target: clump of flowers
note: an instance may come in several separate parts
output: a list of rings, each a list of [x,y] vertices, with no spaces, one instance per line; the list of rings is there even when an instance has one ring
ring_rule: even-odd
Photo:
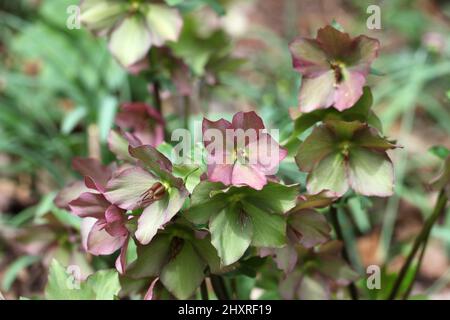
[[[193,298],[202,284],[202,294],[209,290],[205,278],[210,278],[215,296],[228,299],[228,279],[241,274],[256,278],[257,274],[268,272],[278,281],[279,295],[287,299],[330,298],[343,287],[354,284],[358,277],[345,253],[346,246],[341,236],[337,208],[345,205],[343,200],[356,196],[390,196],[394,189],[394,171],[387,151],[397,148],[396,144],[383,136],[379,120],[371,109],[372,102],[370,88],[364,87],[371,64],[378,54],[379,44],[377,40],[362,36],[353,39],[347,34],[328,26],[320,30],[316,39],[299,38],[290,45],[295,69],[304,75],[299,97],[301,116],[295,119],[292,141],[286,143],[292,150],[280,146],[256,112],[237,112],[230,121],[223,119],[212,121],[204,118],[202,124],[203,155],[207,162],[190,166],[177,163],[171,155],[172,146],[164,140],[165,116],[146,103],[131,103],[123,105],[116,117],[116,128],[111,131],[108,145],[116,159],[107,167],[93,159],[77,159],[73,165],[85,180],[72,183],[58,194],[56,203],[84,220],[83,235],[86,250],[94,255],[109,255],[121,249],[115,264],[123,283],[143,283],[136,290],[146,298],[167,297],[169,293],[179,299]],[[176,40],[180,23],[178,13],[158,3],[106,1],[85,1],[83,5],[83,20],[93,31],[108,33],[111,50],[124,65],[129,66],[144,57],[152,44],[159,45],[166,40]],[[300,170],[307,174],[306,186],[287,182],[286,175],[276,175],[279,166],[286,157],[296,162]],[[446,175],[435,183],[441,187],[448,183]],[[176,50],[183,52],[192,47],[183,45]],[[307,135],[302,142],[299,134]]]

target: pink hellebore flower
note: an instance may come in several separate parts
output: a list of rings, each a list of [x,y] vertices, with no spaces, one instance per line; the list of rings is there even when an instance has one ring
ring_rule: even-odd
[[[129,236],[129,232],[125,225],[127,218],[124,211],[108,202],[103,195],[106,190],[107,183],[112,177],[115,166],[103,166],[98,160],[91,158],[74,158],[72,167],[84,177],[84,181],[77,181],[69,185],[60,192],[55,200],[56,205],[62,208],[69,209],[73,214],[83,218],[82,225],[82,231],[83,245],[88,252],[94,255],[109,255],[121,248],[121,253],[116,262],[116,266],[119,272],[123,272],[125,267],[125,260],[126,252]]]
[[[208,153],[207,159],[208,169],[208,179],[213,182],[221,182],[226,185],[243,186],[249,186],[257,190],[261,190],[265,186],[272,175],[275,174],[279,163],[286,157],[287,151],[279,146],[277,142],[266,132],[262,119],[254,112],[240,112],[234,115],[231,123],[223,119],[216,121],[211,121],[204,118],[202,127],[204,144]]]
[[[142,244],[148,244],[156,234],[159,229],[163,229],[165,224],[169,222],[181,208],[189,193],[184,186],[183,180],[172,175],[172,165],[169,159],[168,159],[154,148],[148,145],[144,145],[135,147],[130,144],[129,151],[130,155],[138,161],[138,165],[121,171],[108,182],[107,191],[105,194],[106,199],[120,208],[124,210],[129,210],[144,209],[138,220],[138,226],[135,235],[138,241]]]
[[[316,39],[299,38],[290,43],[290,49],[293,59],[293,66],[303,77],[299,95],[299,103],[300,111],[305,113],[320,109],[325,109],[332,106],[340,111],[351,108],[363,94],[363,88],[373,60],[377,57],[380,44],[378,40],[362,35],[352,39],[349,35],[330,26],[326,26],[318,31]]]

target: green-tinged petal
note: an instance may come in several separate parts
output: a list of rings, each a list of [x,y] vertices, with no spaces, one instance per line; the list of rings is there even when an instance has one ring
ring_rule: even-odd
[[[150,242],[156,234],[159,229],[163,229],[165,224],[169,222],[174,217],[184,204],[184,202],[188,195],[187,190],[183,189],[171,188],[165,191],[169,193],[164,198],[153,203],[144,210],[138,221],[138,227],[135,235],[139,242],[144,245]]]
[[[373,151],[362,148],[356,148],[351,150],[349,158],[349,183],[356,193],[368,196],[375,196],[386,197],[393,194],[394,182],[394,175],[393,166],[390,160],[386,154]]]
[[[367,127],[363,129],[356,132],[351,142],[354,143],[361,147],[372,149],[379,151],[385,151],[385,150],[397,148],[395,144],[385,138],[380,136],[379,132],[373,128]]]
[[[182,27],[183,21],[179,13],[176,9],[169,8],[163,5],[149,5],[146,14],[146,19],[152,38],[154,45],[159,46],[163,45],[165,41],[176,41],[178,38]]]
[[[127,276],[134,278],[142,278],[153,277],[158,276],[162,268],[167,261],[170,251],[171,235],[162,234],[157,236],[156,236],[150,244],[144,246],[139,244],[137,247],[137,257],[136,261],[129,266],[127,270]]]
[[[331,229],[324,215],[312,210],[305,209],[294,213],[290,214],[288,221],[289,227],[294,230],[297,236],[299,236],[299,241],[304,247],[309,248],[316,246],[318,244],[324,243],[330,239],[330,235]]]
[[[241,258],[249,246],[251,242],[253,234],[253,228],[251,219],[236,206],[230,206],[213,216],[210,223],[211,241],[214,247],[217,249],[218,253],[222,260],[224,265],[229,265],[235,262]]]
[[[326,156],[331,153],[334,149],[336,144],[336,139],[332,132],[325,126],[317,126],[313,131],[305,140],[300,146],[297,154],[295,158],[296,162],[299,167],[301,171],[310,172],[316,164],[322,160]]]
[[[279,248],[286,244],[286,221],[283,216],[276,214],[270,214],[262,210],[250,203],[243,201],[242,204],[245,211],[250,217],[253,227],[253,232],[252,245],[259,247]]]
[[[90,30],[97,33],[102,33],[114,27],[114,25],[120,21],[127,13],[128,4],[121,1],[95,0],[85,0],[81,2],[80,9],[80,21]]]
[[[307,189],[309,193],[316,194],[324,190],[328,190],[337,196],[342,196],[348,189],[348,184],[346,174],[345,160],[343,155],[340,153],[332,153],[323,159],[312,171],[308,177],[307,182]]]
[[[151,46],[151,35],[143,18],[134,15],[126,18],[118,25],[114,29],[110,36],[109,43],[109,49],[116,59],[125,67],[129,67],[143,59],[147,53]]]
[[[317,267],[320,272],[325,276],[333,280],[338,284],[344,286],[342,285],[347,285],[351,282],[357,280],[359,276],[348,264],[344,259],[337,257],[333,258],[329,258],[319,259]]]
[[[337,136],[340,141],[343,141],[348,140],[346,141],[352,140],[353,135],[358,131],[363,129],[368,126],[366,124],[359,121],[355,121],[347,122],[349,121],[331,120],[326,120],[325,123],[326,127],[330,130]]]
[[[293,58],[293,65],[295,69],[306,76],[314,76],[316,73],[325,71],[325,70],[329,69],[329,64],[327,60],[327,57],[316,41],[311,39],[300,38],[295,40],[290,44],[289,48]]]
[[[148,191],[159,179],[149,172],[139,167],[132,167],[121,172],[110,180],[107,185],[107,191],[104,195],[110,202],[125,210],[133,210],[142,207],[143,203],[143,196],[146,191]]]
[[[297,294],[297,298],[301,300],[326,300],[330,299],[330,293],[329,286],[325,278],[318,276],[314,277],[312,276],[304,275],[302,279],[298,288]]]
[[[192,296],[203,280],[204,276],[204,269],[206,265],[204,261],[197,254],[192,245],[188,242],[184,242],[182,249],[163,269],[161,273],[160,279],[164,286],[178,299],[187,299]]]
[[[227,196],[225,193],[219,193],[213,194],[213,191],[222,190],[225,186],[221,183],[217,183],[206,181],[201,182],[195,187],[191,197],[191,205],[189,209],[185,212],[185,217],[192,222],[196,224],[202,224],[207,223],[211,215],[220,212],[227,204],[226,200]]]
[[[249,188],[245,188],[245,201],[250,203],[269,213],[278,213],[278,214],[287,212],[295,206],[297,196],[299,192],[299,185],[284,185],[277,183],[273,182],[269,182],[263,189],[259,191]]]
[[[305,78],[300,89],[299,98],[299,103],[300,111],[306,113],[311,112],[317,109],[322,109],[330,107],[334,103],[335,81],[335,75],[333,71],[328,71],[318,76],[313,78]]]
[[[110,151],[116,155],[118,159],[130,162],[132,163],[136,161],[129,153],[128,149],[129,143],[125,138],[116,131],[115,130],[111,130],[108,136],[108,147]]]

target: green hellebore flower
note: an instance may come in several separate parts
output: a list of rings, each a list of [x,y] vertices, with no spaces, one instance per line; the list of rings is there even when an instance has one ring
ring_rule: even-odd
[[[307,189],[310,194],[316,194],[324,190],[328,190],[337,196],[341,196],[350,188],[361,195],[386,197],[392,195],[394,184],[394,173],[392,163],[385,150],[397,148],[396,145],[382,137],[376,129],[358,121],[347,122],[338,120],[329,120],[314,129],[310,136],[301,144],[296,157],[296,161],[301,171],[309,172],[307,180]]]
[[[113,0],[85,0],[81,2],[81,11],[80,20],[87,28],[96,34],[108,37],[109,48],[114,57],[126,68],[130,68],[141,61],[145,56],[153,45],[158,47],[163,45],[168,41],[177,41],[182,27],[183,21],[178,11],[163,4],[150,3],[139,1]]]
[[[186,218],[196,224],[204,224],[209,223],[209,229],[211,233],[211,241],[224,265],[229,265],[239,260],[251,244],[256,247],[280,248],[286,244],[286,218],[283,214],[295,206],[296,197],[298,193],[298,185],[288,186],[270,182],[260,190],[256,190],[249,187],[227,187],[221,183],[215,182],[203,181],[194,189],[191,199],[191,206],[186,213]]]

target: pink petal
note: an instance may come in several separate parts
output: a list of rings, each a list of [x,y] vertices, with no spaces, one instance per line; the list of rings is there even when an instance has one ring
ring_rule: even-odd
[[[128,236],[128,230],[126,227],[127,217],[124,210],[121,209],[114,205],[112,205],[105,211],[105,219],[107,223],[104,229],[112,236],[118,237],[123,236]]]
[[[127,239],[127,236],[123,237],[113,237],[104,229],[106,224],[106,220],[98,220],[93,226],[88,236],[87,242],[87,246],[88,252],[94,255],[108,255],[113,253],[123,246]]]
[[[329,64],[327,60],[327,57],[315,39],[300,38],[293,41],[289,46],[290,50],[293,60],[293,66],[296,70],[302,74],[307,77],[314,77],[320,74],[329,69]]]
[[[208,180],[214,182],[221,182],[226,185],[230,185],[232,181],[232,179],[233,165],[229,164],[210,164],[212,165],[208,165]]]
[[[232,124],[234,129],[241,129],[245,130],[252,129],[257,131],[261,130],[265,128],[262,119],[253,111],[249,112],[239,112],[235,114],[232,120]]]
[[[334,71],[330,70],[330,71],[324,73],[317,77],[313,78],[304,78],[300,89],[299,98],[299,103],[300,111],[306,113],[313,111],[317,109],[322,109],[327,108],[333,105],[334,101],[335,89],[335,76]]]
[[[109,201],[105,199],[105,197],[101,194],[97,194],[89,192],[84,192],[86,193],[81,194],[78,198],[70,202],[69,205],[71,212],[76,215],[83,218],[87,217],[91,217],[99,219],[104,217],[105,211],[110,205]]]
[[[77,199],[82,193],[92,191],[87,187],[86,186],[84,182],[84,181],[79,180],[81,181],[75,181],[69,184],[60,191],[57,195],[54,201],[56,205],[60,208],[69,209],[69,203],[73,200]]]
[[[226,147],[226,140],[225,142],[226,135],[226,131],[227,129],[231,129],[232,127],[231,123],[224,119],[222,119],[215,121],[211,121],[205,118],[204,118],[202,123],[202,127],[203,141],[206,148],[211,143],[215,141],[212,137],[216,138],[215,137],[219,138],[219,134],[222,139],[222,146]],[[207,130],[216,130],[214,131],[210,131],[207,134]]]
[[[154,279],[151,284],[144,298],[144,300],[152,300],[153,298],[153,294],[154,288],[156,284],[159,279],[159,277],[158,277]]]
[[[261,190],[267,183],[267,180],[264,174],[250,165],[248,166],[243,165],[238,162],[237,161],[233,167],[232,178],[232,185],[240,186],[241,185],[246,185],[251,187],[257,190]]]
[[[75,170],[85,177],[85,182],[87,187],[95,189],[103,193],[107,182],[111,176],[111,168],[102,165],[97,159],[91,158],[75,158],[72,163]]]
[[[126,260],[128,245],[129,237],[127,237],[127,238],[121,249],[120,253],[115,262],[115,266],[119,273],[119,274],[123,275],[126,271]]]
[[[346,73],[343,82],[339,83],[335,92],[334,99],[335,101],[334,106],[337,110],[342,111],[351,108],[359,99],[363,93],[363,87],[366,81],[365,77],[361,73],[353,71]]]

